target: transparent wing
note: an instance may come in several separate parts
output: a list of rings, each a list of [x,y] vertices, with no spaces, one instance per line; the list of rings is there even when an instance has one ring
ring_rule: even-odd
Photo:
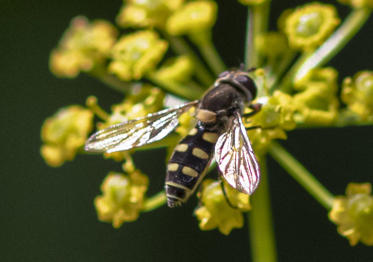
[[[85,150],[92,152],[106,152],[110,153],[120,151],[124,151],[135,147],[139,147],[159,140],[163,138],[173,130],[179,124],[178,117],[192,107],[199,103],[197,101],[193,101],[191,102],[150,114],[144,117],[128,121],[108,127],[92,135],[87,141],[85,145]]]
[[[250,194],[254,192],[258,185],[260,177],[260,169],[249,140],[244,126],[242,122],[240,114],[237,111],[228,126],[227,131],[218,138],[215,148],[215,158],[222,175],[229,184],[234,188],[243,193]]]

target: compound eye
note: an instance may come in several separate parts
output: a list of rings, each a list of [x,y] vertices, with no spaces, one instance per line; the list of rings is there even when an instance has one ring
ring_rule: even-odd
[[[256,96],[257,90],[256,86],[254,82],[249,76],[245,75],[239,75],[236,77],[236,81],[237,81],[241,84],[247,89],[250,91],[254,99]]]

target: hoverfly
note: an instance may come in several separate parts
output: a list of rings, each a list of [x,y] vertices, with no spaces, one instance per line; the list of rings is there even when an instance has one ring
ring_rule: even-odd
[[[162,139],[175,129],[178,124],[178,117],[192,107],[196,108],[195,117],[197,121],[195,126],[186,137],[182,139],[176,147],[168,163],[165,187],[168,206],[173,207],[181,205],[189,198],[201,182],[214,155],[222,177],[234,188],[243,193],[252,194],[258,185],[260,174],[259,166],[255,156],[244,126],[242,120],[244,104],[247,104],[254,110],[246,116],[256,113],[260,109],[260,105],[251,103],[257,92],[257,87],[246,71],[235,69],[222,72],[211,88],[207,90],[201,99],[170,108],[136,119],[111,126],[92,135],[86,142],[85,150],[92,152],[105,152],[109,153],[127,150],[145,145]]]

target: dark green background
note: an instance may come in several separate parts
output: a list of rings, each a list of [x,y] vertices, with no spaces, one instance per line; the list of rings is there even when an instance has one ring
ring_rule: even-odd
[[[215,231],[201,232],[192,213],[196,203],[195,197],[182,208],[170,209],[163,207],[153,212],[142,215],[136,222],[125,224],[117,231],[109,224],[98,222],[92,202],[97,194],[102,180],[109,170],[121,170],[118,164],[97,156],[79,156],[75,161],[57,169],[47,167],[39,155],[40,139],[40,127],[44,119],[53,114],[60,107],[71,104],[83,104],[87,96],[93,94],[99,97],[100,103],[107,107],[121,100],[121,96],[93,79],[83,76],[73,80],[56,79],[48,70],[48,58],[50,50],[54,47],[73,16],[83,14],[91,18],[105,18],[112,21],[122,1],[79,0],[51,1],[44,0],[28,1],[2,1],[0,2],[1,106],[1,134],[0,227],[0,261],[241,261],[250,261],[250,252],[246,226],[240,230],[234,230],[228,238]],[[327,211],[313,199],[274,162],[270,159],[269,166],[275,228],[280,261],[373,261],[373,249],[362,245],[352,248],[345,239],[337,235],[334,225],[327,220]],[[282,144],[313,172],[324,185],[336,194],[342,194],[348,182],[373,182],[373,145],[372,126],[340,129],[300,130],[289,133],[289,139]],[[218,48],[229,66],[237,66],[242,60],[245,19],[245,9],[232,0],[221,0],[218,20],[214,36]],[[345,76],[364,69],[373,69],[373,24],[371,20],[333,63],[340,71],[339,81]],[[151,177],[152,192],[160,191],[163,186],[165,167],[162,161],[164,151],[148,151],[137,155],[136,159],[140,168]],[[277,16],[282,8],[294,5],[296,1],[274,1],[273,15]],[[348,9],[344,8],[339,11],[344,15]]]

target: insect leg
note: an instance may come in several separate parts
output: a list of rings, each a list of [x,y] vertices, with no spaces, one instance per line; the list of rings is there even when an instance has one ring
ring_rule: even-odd
[[[242,117],[250,117],[254,115],[259,112],[262,106],[262,104],[258,103],[254,104],[250,104],[249,107],[251,110],[252,108],[252,112],[248,113],[242,115]]]
[[[230,207],[234,209],[238,209],[238,207],[232,204],[229,199],[226,191],[225,188],[223,180],[220,179],[220,183],[221,189],[223,193],[225,199],[227,203]]]

